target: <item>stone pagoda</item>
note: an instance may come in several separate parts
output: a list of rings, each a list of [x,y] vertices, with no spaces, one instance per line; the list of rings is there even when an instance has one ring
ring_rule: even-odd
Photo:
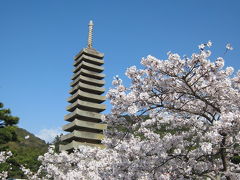
[[[60,137],[64,145],[60,145],[60,150],[72,151],[72,150],[80,145],[86,145],[91,146],[104,147],[101,141],[104,137],[103,130],[107,128],[106,124],[102,123],[101,118],[101,112],[105,110],[106,106],[102,103],[105,101],[106,97],[101,95],[106,91],[103,87],[105,83],[104,79],[105,75],[102,73],[104,69],[103,65],[105,60],[103,60],[104,54],[101,53],[92,48],[92,42],[93,22],[90,20],[89,27],[88,40],[88,44],[87,48],[82,49],[75,57],[73,74],[72,79],[71,86],[71,90],[68,92],[72,95],[67,99],[70,104],[66,109],[70,112],[63,118],[70,123],[63,126],[63,130],[69,133]]]

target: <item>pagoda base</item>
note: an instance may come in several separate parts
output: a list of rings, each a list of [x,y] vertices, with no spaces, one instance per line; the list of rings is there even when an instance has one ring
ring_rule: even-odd
[[[73,151],[74,149],[78,149],[78,147],[82,145],[86,146],[95,147],[102,149],[106,148],[106,146],[102,144],[97,144],[82,142],[78,142],[73,140],[72,142],[65,145],[60,145],[60,151]]]

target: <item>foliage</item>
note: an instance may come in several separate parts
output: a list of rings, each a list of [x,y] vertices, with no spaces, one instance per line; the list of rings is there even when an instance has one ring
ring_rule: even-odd
[[[0,128],[7,126],[12,126],[17,124],[19,120],[19,118],[11,115],[11,111],[10,109],[6,109],[2,108],[4,107],[3,103],[0,103]]]
[[[59,152],[59,147],[62,143],[63,145],[63,142],[61,142],[61,138],[62,134],[58,135],[54,138],[54,139],[52,143],[54,145],[55,149],[54,148],[55,152],[59,153],[60,151]]]
[[[10,126],[5,126],[7,127],[0,128],[0,145],[3,144],[5,144],[9,142],[10,141],[17,141],[17,136],[15,131],[16,129],[16,127]]]
[[[15,128],[14,126],[18,123],[19,119],[20,118],[11,115],[11,111],[10,109],[6,109],[2,108],[5,106],[1,103],[0,104],[0,145],[5,144],[10,141],[15,141],[17,140],[17,136],[15,132]],[[6,149],[6,147],[2,147],[0,150],[2,150]]]
[[[0,172],[4,172],[8,171],[8,177],[14,177],[19,178],[24,177],[24,175],[20,168],[22,164],[23,165],[35,172],[39,169],[40,163],[37,159],[40,155],[44,154],[47,150],[47,146],[45,142],[36,137],[25,130],[14,126],[19,122],[19,118],[11,115],[11,109],[4,109],[2,103],[0,103],[0,150],[6,152],[11,151],[11,156],[7,156],[7,160],[5,157],[5,161],[0,164]],[[2,157],[5,154],[3,153]],[[6,176],[6,172],[4,175]]]
[[[21,169],[21,165],[23,165],[27,168],[31,169],[31,171],[36,172],[41,164],[38,160],[38,157],[43,154],[47,152],[47,147],[46,143],[42,140],[36,137],[32,134],[25,130],[21,128],[16,127],[15,130],[18,140],[9,142],[4,145],[8,147],[7,150],[12,152],[12,156],[7,159],[7,163],[3,164],[0,167],[0,173],[2,169],[3,170],[8,170],[8,176],[14,178],[25,178],[24,174]],[[11,163],[11,167],[10,169],[10,165]]]

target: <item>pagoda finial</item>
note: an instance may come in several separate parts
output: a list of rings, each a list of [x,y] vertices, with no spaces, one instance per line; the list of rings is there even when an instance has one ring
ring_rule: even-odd
[[[92,20],[91,19],[88,25],[89,26],[88,39],[88,48],[92,48],[92,38],[93,34],[92,36],[93,30],[93,25],[94,25]]]

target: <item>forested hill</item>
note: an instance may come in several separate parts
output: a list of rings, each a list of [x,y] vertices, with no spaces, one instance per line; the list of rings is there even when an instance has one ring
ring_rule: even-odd
[[[32,134],[26,130],[21,128],[17,127],[15,131],[16,132],[18,141],[14,142],[11,142],[7,143],[7,144],[12,151],[16,150],[20,150],[22,148],[24,149],[29,148],[33,150],[37,149],[38,151],[45,152],[47,149],[47,145],[44,140],[41,139],[37,137],[33,134]]]
[[[32,171],[36,171],[38,168],[40,164],[37,159],[39,155],[43,155],[47,150],[47,144],[42,140],[24,129],[16,127],[15,131],[17,135],[17,141],[12,142],[12,141],[4,145],[8,147],[6,148],[11,151],[13,155],[9,160],[12,165],[12,169],[9,173],[11,178],[12,177],[19,178],[24,176],[20,170],[19,167],[21,164],[26,166],[26,167],[31,169]]]

